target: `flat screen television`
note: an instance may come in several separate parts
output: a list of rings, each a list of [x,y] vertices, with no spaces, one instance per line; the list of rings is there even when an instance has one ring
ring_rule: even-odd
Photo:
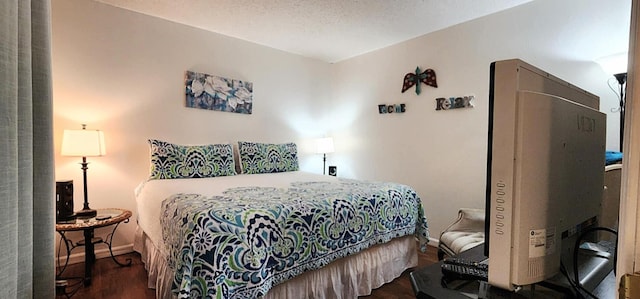
[[[490,87],[487,167],[485,253],[489,258],[488,280],[490,285],[504,289],[513,290],[548,279],[559,272],[561,258],[574,244],[568,241],[585,227],[594,223],[599,212],[603,189],[605,152],[606,115],[598,111],[599,97],[520,60],[515,59],[493,62],[490,68]]]

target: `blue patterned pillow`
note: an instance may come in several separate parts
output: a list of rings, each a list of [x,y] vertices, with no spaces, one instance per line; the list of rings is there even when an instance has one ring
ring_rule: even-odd
[[[150,139],[151,165],[150,179],[202,178],[207,177],[228,176],[236,174],[233,154],[233,150],[231,144],[194,145],[193,146],[183,145],[178,145],[162,141]]]
[[[294,171],[299,169],[297,153],[297,148],[295,143],[276,144],[271,144],[247,142],[238,142],[239,155],[242,173],[249,174],[268,173]]]

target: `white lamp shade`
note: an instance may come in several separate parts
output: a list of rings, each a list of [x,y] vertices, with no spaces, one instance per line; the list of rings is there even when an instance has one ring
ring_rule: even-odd
[[[333,138],[329,137],[325,137],[327,138],[321,138],[316,141],[316,152],[319,153],[330,153],[334,152],[334,147]]]
[[[77,156],[81,157],[96,156],[102,156],[106,154],[106,150],[103,132],[98,130],[86,130],[64,130],[61,153],[64,156]]]
[[[627,65],[628,55],[627,51],[622,53],[619,53],[603,57],[596,60],[596,61],[602,68],[605,72],[609,74],[614,75],[622,73],[627,73]]]

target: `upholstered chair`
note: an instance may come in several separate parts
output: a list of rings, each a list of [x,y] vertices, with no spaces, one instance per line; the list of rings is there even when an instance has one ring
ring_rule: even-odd
[[[441,233],[439,240],[438,259],[441,260],[446,256],[453,256],[478,245],[484,243],[485,219],[485,211],[482,209],[460,208],[457,220]]]

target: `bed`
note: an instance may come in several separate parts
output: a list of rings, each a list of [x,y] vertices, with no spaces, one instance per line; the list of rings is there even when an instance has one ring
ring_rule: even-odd
[[[157,298],[350,298],[370,294],[371,290],[398,277],[407,269],[417,265],[417,246],[426,247],[428,230],[420,198],[412,188],[401,184],[343,179],[298,171],[295,144],[239,144],[239,153],[235,154],[231,145],[196,149],[197,154],[192,154],[193,146],[179,146],[150,139],[152,167],[150,178],[141,184],[136,191],[138,218],[134,250],[140,253],[148,273],[150,289],[155,287]]]

